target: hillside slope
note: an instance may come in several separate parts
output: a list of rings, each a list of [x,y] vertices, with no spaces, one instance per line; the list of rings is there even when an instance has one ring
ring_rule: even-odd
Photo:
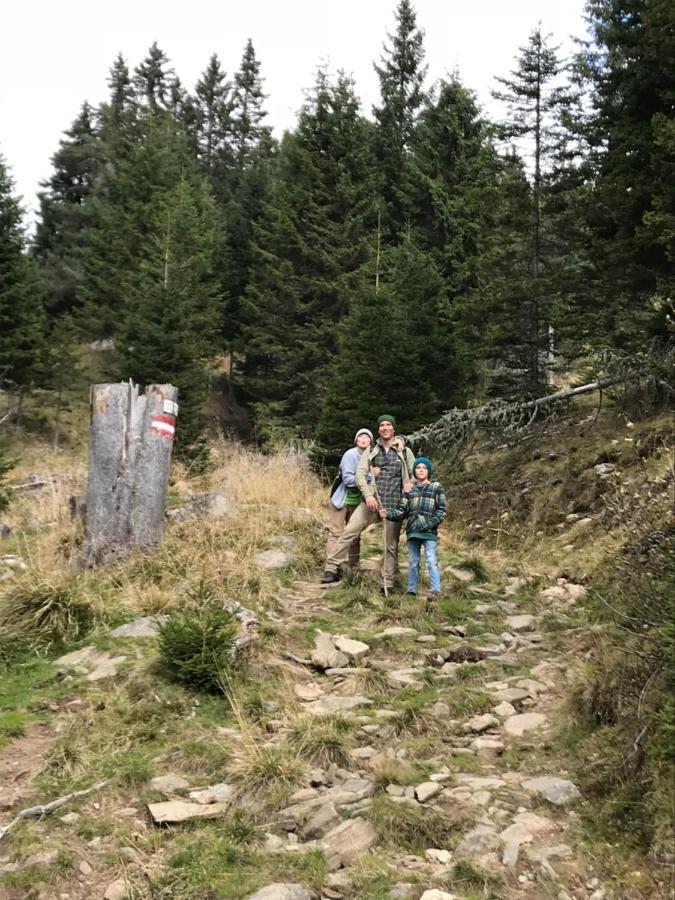
[[[97,572],[75,573],[70,565],[82,528],[68,517],[68,496],[82,492],[85,472],[82,456],[24,444],[14,479],[23,484],[36,472],[47,486],[20,492],[5,518],[13,533],[0,544],[0,667],[0,832],[23,809],[102,784],[43,816],[19,820],[0,840],[0,898],[246,898],[272,883],[296,884],[296,889],[278,887],[261,896],[366,900],[391,897],[593,899],[671,897],[668,850],[671,710],[663,706],[672,636],[666,555],[672,543],[672,430],[666,415],[633,422],[611,408],[597,416],[584,407],[510,447],[481,440],[459,461],[439,461],[451,511],[440,537],[445,596],[435,607],[418,598],[376,594],[382,531],[366,534],[361,574],[331,589],[320,588],[325,490],[295,452],[266,457],[226,443],[213,448],[219,465],[206,476],[191,478],[177,466],[171,483],[168,533],[157,553]],[[206,516],[190,517],[190,495],[221,493]]]

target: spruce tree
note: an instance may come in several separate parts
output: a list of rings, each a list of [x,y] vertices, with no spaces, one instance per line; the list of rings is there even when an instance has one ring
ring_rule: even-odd
[[[57,315],[77,309],[82,301],[83,258],[82,249],[87,231],[92,227],[89,202],[94,191],[103,166],[105,155],[97,127],[95,110],[85,101],[79,114],[65,135],[52,159],[54,173],[41,185],[44,189],[40,194],[40,215],[33,248],[38,263],[46,307],[51,315]]]
[[[202,407],[208,384],[207,364],[218,349],[222,299],[217,268],[217,248],[220,229],[219,216],[208,185],[190,151],[187,138],[177,122],[167,113],[146,111],[141,118],[143,137],[117,169],[107,172],[96,206],[98,228],[91,234],[89,279],[90,299],[89,314],[103,324],[103,334],[114,335],[118,352],[117,376],[145,383],[172,381],[179,389],[180,412],[178,438],[180,452],[187,453],[198,437],[203,424]]]
[[[208,174],[216,181],[224,175],[224,167],[231,162],[231,153],[228,143],[230,136],[230,122],[231,104],[230,95],[231,85],[227,80],[217,55],[213,54],[206,69],[198,81],[195,88],[196,130],[197,156]]]
[[[171,87],[174,80],[173,73],[168,56],[160,49],[155,40],[149,49],[146,57],[135,69],[133,81],[139,99],[144,102],[152,113],[167,109],[171,102]]]
[[[340,74],[333,83],[324,71],[319,71],[316,83],[301,112],[296,134],[286,134],[281,146],[273,186],[256,230],[253,270],[242,309],[244,356],[239,369],[241,387],[251,402],[275,405],[275,411],[292,418],[306,431],[312,428],[318,414],[323,380],[336,340],[335,326],[348,309],[346,280],[367,258],[368,217],[372,218],[372,163],[369,153],[369,126],[360,115],[350,79]]]
[[[530,34],[527,44],[520,48],[516,69],[511,72],[509,78],[499,77],[495,80],[503,87],[492,94],[506,105],[508,117],[501,127],[501,136],[507,140],[525,140],[527,147],[525,151],[532,161],[530,226],[531,230],[531,250],[529,264],[531,277],[528,295],[522,299],[526,306],[529,355],[527,370],[527,387],[536,392],[543,390],[548,380],[547,373],[542,364],[542,355],[548,343],[550,329],[555,318],[553,297],[556,289],[551,276],[554,270],[555,237],[545,219],[548,181],[554,168],[553,162],[560,148],[560,111],[569,104],[569,99],[558,84],[561,68],[556,48],[549,46],[549,36],[542,34],[541,26],[537,26]]]
[[[270,129],[262,123],[267,114],[264,108],[265,95],[260,70],[260,63],[256,56],[252,41],[248,39],[239,69],[235,74],[232,102],[231,140],[234,154],[240,168],[244,167],[247,161],[258,147],[261,141],[270,134]]]
[[[416,15],[410,0],[399,0],[395,15],[396,28],[393,34],[388,33],[389,44],[385,44],[380,64],[374,64],[380,83],[380,104],[374,108],[376,124],[376,151],[385,235],[389,241],[394,239],[411,216],[411,192],[413,188],[413,177],[410,165],[410,157],[415,125],[424,100],[423,84],[426,73],[424,62],[423,31],[417,27]]]
[[[40,373],[40,361],[44,330],[44,320],[33,262],[26,252],[21,206],[14,193],[13,183],[4,160],[0,156],[0,388],[18,395],[20,400],[24,393],[32,387]]]
[[[589,234],[588,255],[590,274],[584,295],[578,298],[575,311],[592,322],[591,341],[641,349],[646,334],[664,334],[668,303],[663,301],[672,296],[675,274],[671,226],[675,212],[673,149],[675,78],[672,61],[675,50],[675,10],[667,0],[589,0],[585,9],[591,38],[583,51],[582,70],[589,88],[590,113],[581,134],[590,149],[587,177],[592,185],[585,210]],[[590,294],[594,301],[590,310],[584,300]]]
[[[431,258],[417,249],[409,240],[399,246],[383,249],[377,273],[374,257],[349,278],[350,311],[337,330],[338,337],[337,350],[331,357],[321,411],[315,434],[325,454],[325,464],[332,466],[350,444],[356,427],[371,427],[384,409],[396,416],[397,426],[403,434],[439,416],[444,406],[440,394],[452,392],[453,361],[448,342],[444,338],[446,319],[445,285]]]

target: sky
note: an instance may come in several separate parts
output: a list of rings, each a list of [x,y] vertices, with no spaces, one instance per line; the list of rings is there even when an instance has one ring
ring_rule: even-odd
[[[84,100],[95,106],[106,98],[108,70],[120,50],[133,69],[155,39],[167,54],[183,84],[190,90],[215,51],[229,76],[238,68],[246,39],[252,39],[266,84],[268,120],[278,135],[293,126],[306,89],[312,85],[317,65],[325,61],[333,72],[340,68],[353,75],[366,115],[378,98],[378,81],[372,63],[380,56],[387,31],[393,30],[396,0],[193,0],[118,0],[114,3],[88,0],[14,0],[4,12],[0,49],[0,152],[9,166],[30,221],[35,215],[39,182],[51,174],[51,157]],[[571,49],[570,36],[584,36],[583,0],[414,0],[418,24],[424,30],[429,83],[455,72],[489,110],[494,76],[507,74],[519,49],[540,20],[545,33],[552,33],[563,54]]]

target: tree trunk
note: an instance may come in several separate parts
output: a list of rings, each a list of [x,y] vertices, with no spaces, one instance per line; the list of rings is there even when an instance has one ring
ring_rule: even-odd
[[[85,539],[79,562],[82,566],[93,566],[115,559],[124,558],[136,549],[147,549],[158,543],[163,536],[166,492],[168,484],[177,410],[177,389],[170,385],[150,385],[140,397],[138,387],[130,383],[94,385],[91,392],[91,420]]]

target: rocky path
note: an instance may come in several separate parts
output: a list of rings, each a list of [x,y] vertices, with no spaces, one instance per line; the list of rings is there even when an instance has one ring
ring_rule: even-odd
[[[433,630],[423,633],[408,624],[374,629],[368,615],[358,616],[347,634],[342,617],[337,631],[318,630],[309,659],[296,665],[294,690],[304,716],[341,716],[355,726],[356,739],[346,762],[314,768],[308,786],[296,792],[279,814],[277,830],[267,837],[269,847],[302,852],[317,846],[326,851],[332,871],[322,895],[327,900],[356,896],[352,868],[383,841],[377,818],[389,812],[395,830],[398,805],[402,830],[412,821],[448,820],[454,846],[429,844],[419,852],[404,852],[385,834],[387,866],[399,879],[387,896],[445,900],[465,896],[456,886],[457,865],[476,881],[503,886],[490,896],[579,898],[601,900],[607,893],[575,847],[577,787],[545,752],[564,697],[568,663],[551,650],[549,635],[539,630],[539,615],[521,611],[509,595],[518,592],[515,578],[501,596],[475,589],[473,609],[464,624],[442,625],[442,613],[433,613]],[[287,617],[294,620],[331,615],[337,593],[300,581],[282,596]],[[567,612],[586,589],[562,580],[540,598],[548,617]],[[312,896],[301,887],[275,884],[254,895],[257,900]],[[467,705],[466,715],[458,715],[457,693]],[[368,672],[378,688],[373,697]],[[400,691],[410,699],[401,705]],[[415,702],[415,691],[424,702]]]
[[[580,791],[560,765],[554,741],[564,708],[572,658],[564,650],[566,629],[574,627],[575,605],[586,588],[561,580],[536,594],[515,577],[499,588],[472,584],[468,573],[449,573],[457,589],[436,608],[406,597],[381,598],[359,587],[324,588],[304,580],[279,589],[276,608],[259,612],[277,632],[265,645],[264,668],[284,681],[289,692],[255,736],[257,754],[280,748],[299,748],[306,764],[299,784],[267,812],[263,847],[268,872],[275,873],[274,859],[322,851],[329,869],[319,888],[284,876],[253,893],[212,894],[270,900],[379,900],[386,897],[431,900],[475,900],[480,897],[569,900],[599,900],[610,895],[580,847],[577,831]],[[167,835],[169,829],[199,820],[226,820],[233,803],[255,805],[225,768],[223,780],[210,785],[167,768],[150,780],[151,801],[146,805],[109,794],[84,808],[100,810],[113,820],[129,816],[139,840],[144,833]],[[96,836],[87,841],[77,874],[60,893],[25,894],[66,900],[182,897],[182,892],[150,887],[165,884],[166,855],[159,840],[142,838],[143,853],[131,846],[114,850],[122,868],[96,870],[97,855],[111,854],[110,840]],[[113,682],[128,657],[113,646],[107,651],[86,647],[56,662],[95,685]],[[243,724],[216,728],[213,737],[232,748],[233,771],[253,739]],[[154,640],[155,622],[142,618],[110,635],[129,640]],[[0,872],[21,870],[5,847],[0,847]],[[59,816],[58,825],[82,822],[80,811]],[[13,888],[5,893],[12,900],[21,895]]]

